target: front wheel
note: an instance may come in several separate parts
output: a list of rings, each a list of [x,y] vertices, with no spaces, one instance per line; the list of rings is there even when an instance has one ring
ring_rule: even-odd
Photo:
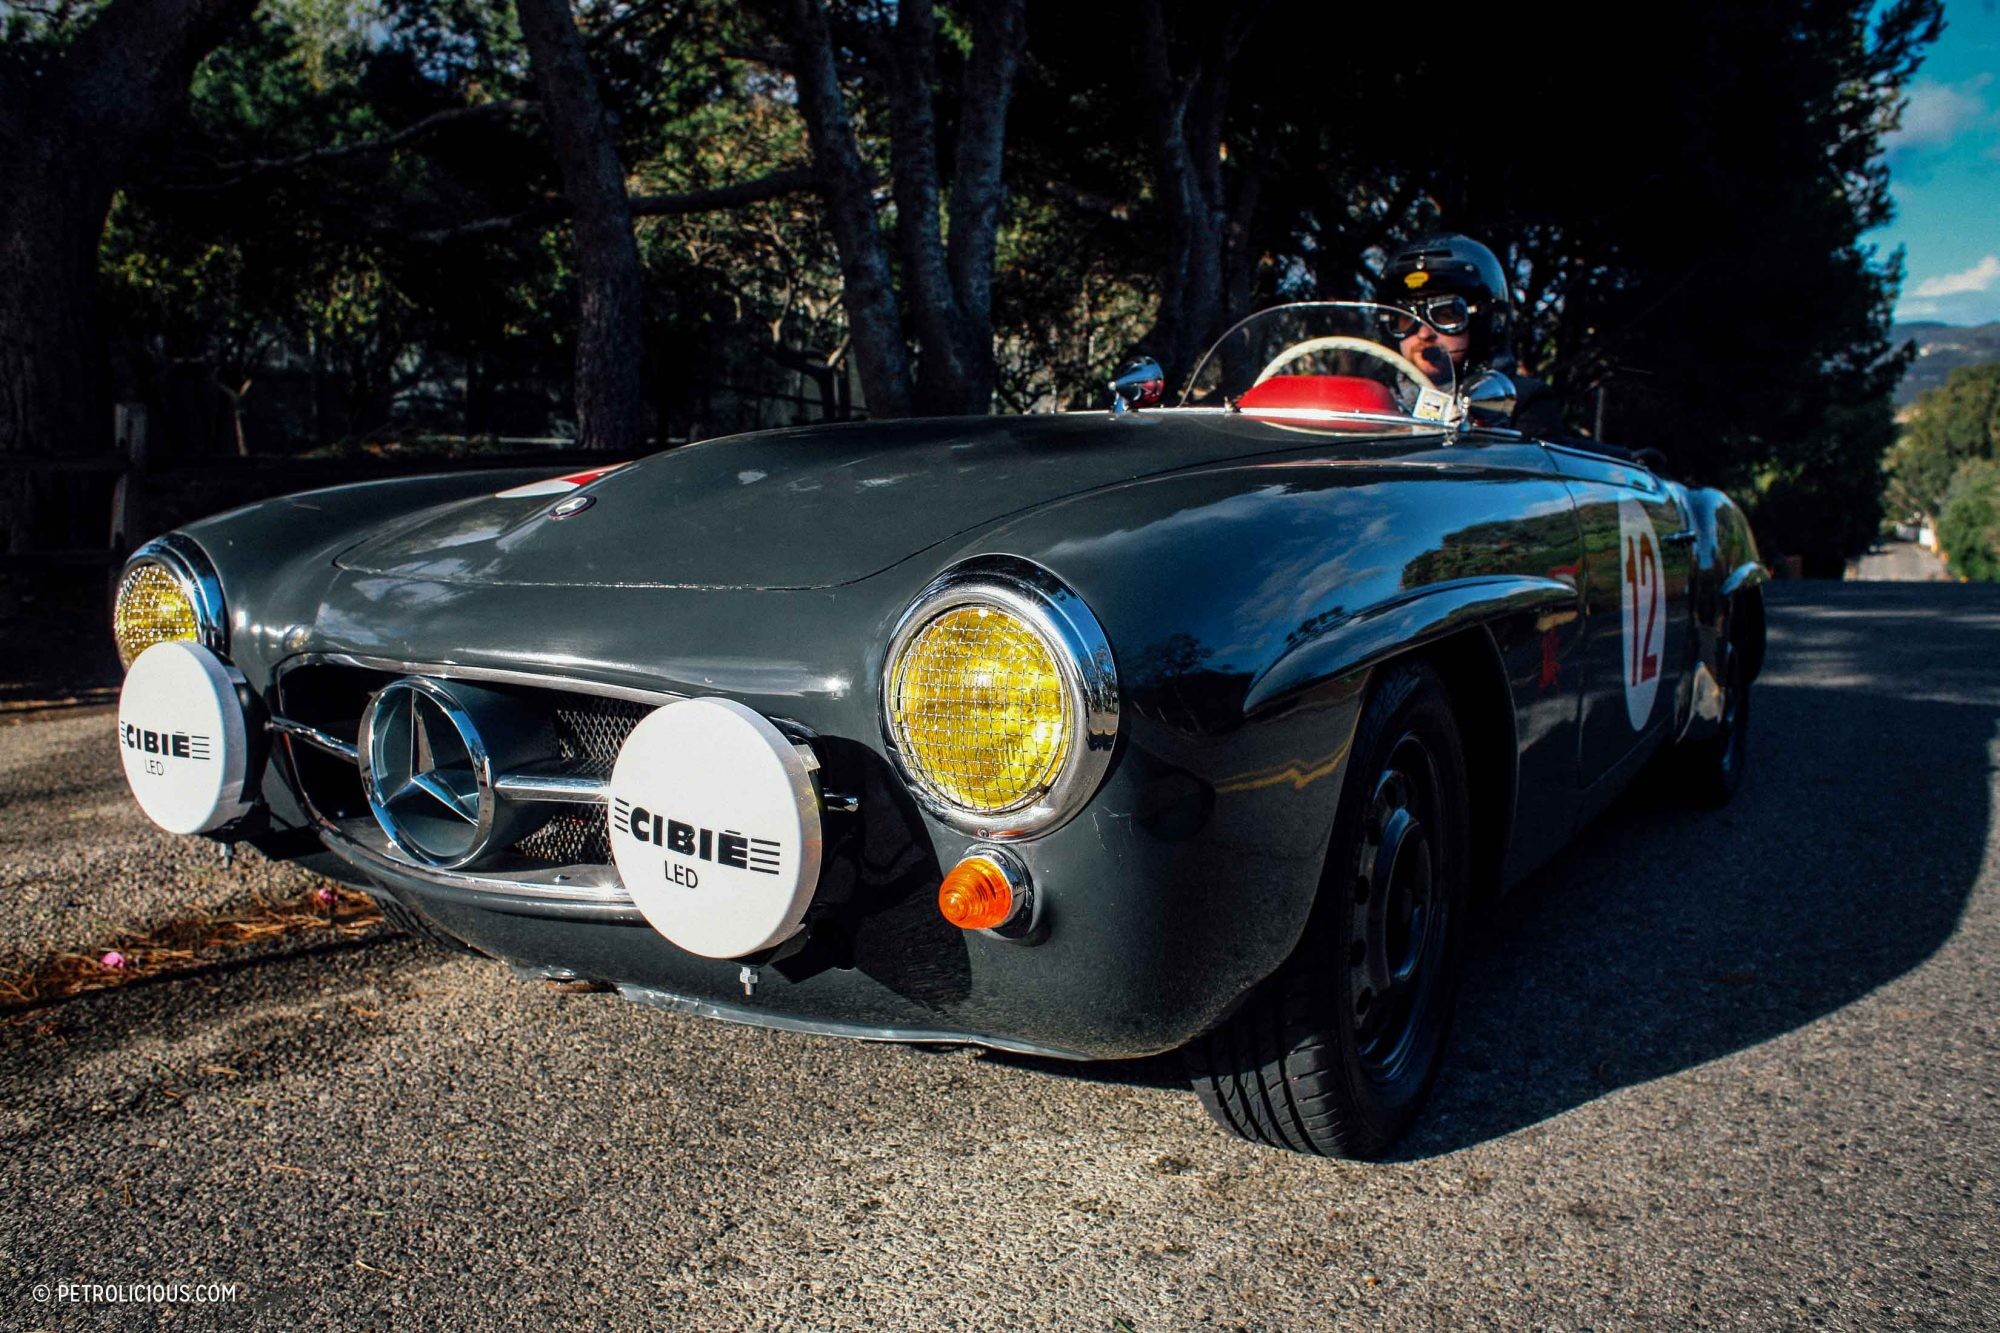
[[[1358,725],[1314,914],[1293,958],[1221,1028],[1185,1049],[1194,1091],[1223,1128],[1256,1143],[1321,1155],[1367,1159],[1388,1151],[1413,1121],[1435,1079],[1449,1026],[1465,926],[1469,820],[1463,749],[1448,695],[1435,670],[1420,661],[1387,667],[1374,684]]]

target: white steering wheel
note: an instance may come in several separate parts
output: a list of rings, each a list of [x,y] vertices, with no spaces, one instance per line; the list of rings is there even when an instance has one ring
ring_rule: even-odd
[[[1398,351],[1366,338],[1350,335],[1330,335],[1312,338],[1287,348],[1262,369],[1253,385],[1262,383],[1293,362],[1318,352],[1333,350],[1358,352],[1388,363],[1409,379],[1421,390],[1430,390],[1436,387],[1428,374]]]

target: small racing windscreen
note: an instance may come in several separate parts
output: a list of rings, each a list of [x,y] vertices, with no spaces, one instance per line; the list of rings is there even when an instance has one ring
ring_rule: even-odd
[[[1282,305],[1255,314],[1234,325],[1199,361],[1180,405],[1228,407],[1275,421],[1338,428],[1342,422],[1436,426],[1455,416],[1455,379],[1450,336],[1410,311],[1374,304],[1317,302]]]

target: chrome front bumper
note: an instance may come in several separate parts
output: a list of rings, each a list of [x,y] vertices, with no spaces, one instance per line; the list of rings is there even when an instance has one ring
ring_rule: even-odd
[[[389,888],[412,887],[462,905],[518,914],[535,914],[565,919],[644,924],[644,919],[612,866],[578,865],[515,871],[437,870],[402,856],[372,820],[352,819],[320,827],[321,839],[330,850],[370,878],[386,882]]]

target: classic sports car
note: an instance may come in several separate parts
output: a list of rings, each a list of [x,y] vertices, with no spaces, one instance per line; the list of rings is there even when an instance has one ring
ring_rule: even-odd
[[[1724,495],[1668,482],[1629,458],[1507,430],[1508,383],[1490,374],[1463,388],[1402,358],[1373,307],[1315,304],[1268,311],[1235,328],[1202,365],[1181,407],[1159,409],[1156,366],[1120,376],[1111,413],[837,424],[723,438],[571,477],[451,475],[346,486],[249,506],[160,538],[129,563],[116,602],[122,756],[139,805],[166,829],[255,845],[367,887],[394,922],[544,977],[587,979],[680,1012],[806,1031],[1099,1059],[1184,1050],[1196,1093],[1225,1128],[1261,1143],[1330,1155],[1379,1155],[1408,1127],[1438,1069],[1468,924],[1665,750],[1693,792],[1719,803],[1742,778],[1750,689],[1763,655],[1762,570],[1745,521]]]

